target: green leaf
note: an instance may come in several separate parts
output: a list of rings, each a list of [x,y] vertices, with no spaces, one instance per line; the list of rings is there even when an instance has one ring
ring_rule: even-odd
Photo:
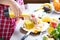
[[[50,34],[54,36],[54,38],[58,38],[60,34],[60,22],[57,27],[51,32],[52,33]]]
[[[59,23],[57,27],[60,27],[60,23]]]

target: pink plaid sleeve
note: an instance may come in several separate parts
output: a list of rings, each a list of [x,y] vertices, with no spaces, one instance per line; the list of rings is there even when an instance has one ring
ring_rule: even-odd
[[[23,0],[15,0],[19,3],[17,4],[23,5],[24,5],[24,4]]]
[[[8,6],[6,5],[0,4],[0,38],[3,38],[5,40],[10,40],[10,38],[14,31],[15,22],[15,18],[14,20],[10,18],[5,17],[4,15],[4,11],[2,11],[6,8],[8,8]]]

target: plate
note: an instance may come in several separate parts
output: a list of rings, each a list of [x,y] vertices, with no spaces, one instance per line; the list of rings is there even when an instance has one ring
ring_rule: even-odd
[[[30,30],[26,29],[23,25],[22,29],[25,31],[29,32],[31,30],[33,30],[30,32],[34,33],[35,33],[34,31],[35,31],[35,27],[31,29]],[[40,30],[37,30],[39,32],[36,32],[37,33],[40,32]]]
[[[29,30],[24,27],[24,23],[22,29],[28,32],[28,31],[33,30],[30,32],[34,33],[36,31],[34,30],[39,31],[36,33],[46,31],[48,29],[49,25],[48,23],[44,22],[40,24],[38,24],[38,26],[33,28]],[[38,27],[41,26],[43,27]]]
[[[57,11],[55,10],[56,13],[60,14],[60,11]]]

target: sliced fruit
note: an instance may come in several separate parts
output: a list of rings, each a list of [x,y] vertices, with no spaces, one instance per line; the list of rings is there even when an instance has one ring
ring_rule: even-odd
[[[42,21],[45,22],[50,22],[51,18],[48,16],[44,16],[46,17],[42,17]]]
[[[48,30],[49,35],[54,29],[53,27],[49,27]]]
[[[59,4],[60,2],[60,0],[59,0]]]
[[[30,15],[27,13],[23,13],[19,16],[22,17],[26,17],[30,18]]]
[[[56,11],[59,11],[60,9],[60,4],[58,0],[53,0],[53,4]]]
[[[59,3],[58,2],[54,2],[54,7],[56,11],[59,11],[60,10],[59,7]]]
[[[29,16],[29,14],[25,13],[20,14],[23,16]]]
[[[34,28],[33,33],[38,33],[38,31],[39,30],[35,29]]]
[[[56,28],[57,24],[57,22],[51,21],[50,24],[51,27]]]
[[[29,20],[25,20],[24,22],[25,28],[30,30],[31,29],[34,27],[34,23],[33,22]]]
[[[36,33],[41,32],[42,28],[42,27],[35,26],[33,29],[33,32]]]
[[[15,15],[13,11],[11,9],[9,14],[10,18],[15,18]]]

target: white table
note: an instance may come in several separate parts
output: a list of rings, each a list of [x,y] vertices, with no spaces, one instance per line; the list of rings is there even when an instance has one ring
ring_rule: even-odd
[[[16,28],[10,40],[21,40],[21,38],[26,34],[24,34],[20,32],[20,28],[23,24],[23,21],[20,19],[16,26]],[[28,13],[31,12],[32,14],[34,9],[35,10],[38,6],[39,8],[40,4],[27,4],[28,8],[28,10],[26,12]],[[41,35],[34,36],[30,35],[25,39],[28,40],[42,40],[40,36]],[[52,16],[58,18],[60,17],[60,14],[54,14],[50,13],[52,14],[48,14],[46,15]],[[39,13],[38,11],[37,13]],[[28,11],[29,11],[30,12],[28,12]]]

